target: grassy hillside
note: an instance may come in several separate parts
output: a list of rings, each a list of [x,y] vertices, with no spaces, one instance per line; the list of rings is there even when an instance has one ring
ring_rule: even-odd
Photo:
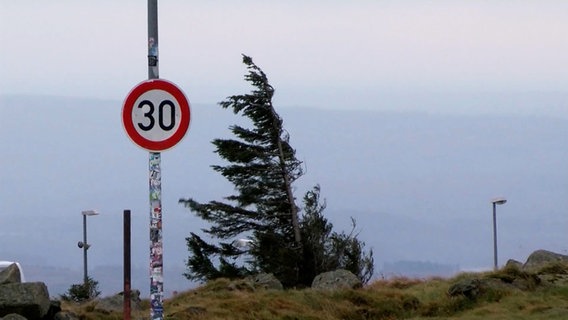
[[[322,320],[405,319],[531,319],[568,319],[568,264],[556,263],[534,272],[526,272],[514,267],[507,267],[495,272],[462,274],[450,279],[435,278],[429,279],[417,279],[401,278],[377,281],[360,289],[320,291],[310,289],[277,291],[255,290],[241,281],[217,280],[191,291],[181,293],[165,301],[166,319],[206,319],[210,320],[231,319],[242,320],[251,319]],[[80,305],[63,304],[63,309],[74,313],[84,319],[121,319],[123,314],[95,311],[93,302]],[[132,312],[132,319],[149,318],[149,301],[142,301],[143,311]]]

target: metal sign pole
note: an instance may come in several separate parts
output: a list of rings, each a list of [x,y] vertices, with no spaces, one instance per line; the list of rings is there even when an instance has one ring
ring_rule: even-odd
[[[151,319],[163,319],[163,254],[162,231],[162,215],[161,192],[161,154],[158,152],[149,152],[149,188],[150,210],[150,289],[151,311]],[[148,75],[149,79],[159,79],[158,51],[158,23],[157,0],[148,0]]]

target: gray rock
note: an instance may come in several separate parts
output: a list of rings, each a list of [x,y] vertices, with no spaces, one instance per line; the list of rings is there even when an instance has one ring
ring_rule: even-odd
[[[62,311],[61,306],[61,302],[58,300],[51,300],[50,302],[50,306],[48,312],[44,318],[47,319],[53,319],[54,317],[57,313]]]
[[[482,284],[480,279],[474,278],[472,279],[463,279],[457,282],[451,286],[448,290],[448,296],[454,297],[462,295],[470,299],[474,299],[478,297],[481,291],[481,286]]]
[[[12,314],[9,314],[0,319],[5,320],[26,320],[28,319],[20,315],[15,313],[10,313]]]
[[[247,278],[247,280],[251,281],[254,288],[257,289],[283,290],[283,286],[281,282],[271,273],[267,274],[268,273],[261,273]]]
[[[566,255],[558,254],[550,251],[544,250],[537,250],[532,253],[527,259],[527,260],[523,266],[523,270],[530,271],[534,272],[543,267],[549,264],[556,262],[564,262],[568,263],[568,256]]]
[[[518,269],[522,269],[523,265],[523,263],[513,259],[509,259],[505,265],[506,269],[508,267],[513,267]]]
[[[333,290],[336,289],[351,289],[358,288],[362,287],[362,283],[359,278],[349,271],[342,269],[337,270],[323,273],[315,277],[312,283],[312,288],[315,289]]]
[[[16,283],[1,285],[0,288],[0,318],[11,313],[16,313],[30,319],[41,319],[47,314],[50,307],[50,302],[48,290],[45,284],[41,282],[30,282],[26,283]]]
[[[21,276],[20,271],[16,264],[15,263],[10,265],[6,268],[1,271],[0,272],[0,285],[14,283],[21,283]]]
[[[98,301],[95,306],[95,310],[100,311],[122,311],[124,304],[124,294],[125,293],[121,292],[115,295],[103,298]],[[141,310],[140,301],[141,303],[140,295],[140,291],[135,289],[136,290],[131,290],[131,310]]]
[[[251,279],[242,279],[238,280],[234,280],[229,283],[226,288],[227,289],[231,291],[244,291],[253,292],[257,289],[254,287],[253,280]]]
[[[493,294],[500,292],[505,292],[516,291],[521,290],[523,286],[528,286],[528,282],[527,279],[515,279],[510,283],[506,282],[501,279],[488,277],[486,278],[480,279],[480,283],[481,293],[484,294],[489,291],[493,291]]]
[[[253,292],[258,289],[265,290],[283,290],[283,284],[272,274],[262,273],[257,275],[249,276],[243,279],[238,279],[232,280],[227,284],[226,289],[232,291],[244,291]]]
[[[558,286],[564,286],[564,287],[568,286],[568,275],[564,274],[558,274],[554,275],[548,275],[549,277],[549,282]],[[545,277],[546,277],[546,275],[542,275]]]
[[[473,301],[484,295],[490,294],[494,299],[499,296],[503,296],[509,292],[521,290],[514,285],[515,284],[505,282],[501,279],[489,277],[485,278],[468,278],[459,280],[450,287],[447,292],[450,297],[464,296]]]

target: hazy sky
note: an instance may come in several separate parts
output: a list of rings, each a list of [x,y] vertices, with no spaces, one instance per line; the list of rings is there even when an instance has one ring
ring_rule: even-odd
[[[560,0],[528,1],[328,1],[315,0],[307,1],[189,1],[159,1],[160,76],[183,87],[191,101],[202,103],[218,102],[243,86],[240,53],[249,54],[266,72],[277,90],[276,99],[284,105],[304,105],[340,108],[389,108],[384,101],[389,95],[431,92],[440,94],[470,92],[566,92],[568,87],[568,39],[565,34],[568,29],[568,2]],[[0,7],[2,53],[0,94],[27,93],[93,97],[122,100],[134,84],[146,79],[147,2],[142,0],[46,1],[2,0]]]

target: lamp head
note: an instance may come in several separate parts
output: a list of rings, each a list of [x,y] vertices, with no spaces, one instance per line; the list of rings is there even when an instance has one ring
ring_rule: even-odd
[[[88,216],[99,215],[100,213],[96,210],[85,210],[80,213],[84,216]]]
[[[493,198],[491,202],[495,205],[502,205],[506,203],[507,201],[506,199],[502,197],[497,197],[499,198]]]

